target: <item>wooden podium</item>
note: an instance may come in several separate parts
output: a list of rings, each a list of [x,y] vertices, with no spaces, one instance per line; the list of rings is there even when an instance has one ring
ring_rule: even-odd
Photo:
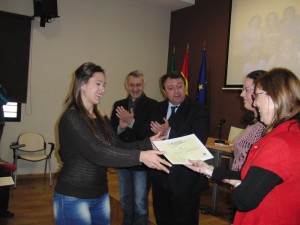
[[[213,166],[217,167],[221,167],[222,157],[228,157],[233,159],[233,147],[231,142],[225,141],[228,145],[221,145],[215,144],[215,141],[219,139],[215,138],[209,137],[207,140],[205,147],[213,154],[214,158],[214,159],[209,160],[213,163]],[[213,214],[218,214],[218,202],[219,186],[218,184],[214,182],[213,185],[212,195],[211,212]]]

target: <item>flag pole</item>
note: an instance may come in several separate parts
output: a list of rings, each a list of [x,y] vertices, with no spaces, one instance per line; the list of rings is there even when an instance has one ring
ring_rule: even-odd
[[[198,102],[203,104],[207,104],[207,90],[206,73],[206,58],[205,41],[204,44],[204,48],[202,52],[202,58],[200,67],[199,78],[198,89],[197,98]]]
[[[172,55],[171,53],[170,63],[169,67],[168,72],[174,72],[176,70],[175,61],[175,46],[174,44]]]

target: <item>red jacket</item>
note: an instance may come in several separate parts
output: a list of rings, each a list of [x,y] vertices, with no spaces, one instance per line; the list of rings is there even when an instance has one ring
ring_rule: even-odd
[[[251,166],[259,167],[273,172],[282,178],[283,182],[270,191],[255,209],[247,212],[237,212],[234,221],[234,225],[300,225],[300,132],[299,125],[295,119],[281,124],[264,137],[259,141],[253,145],[249,152],[247,160],[241,172],[242,181],[246,176],[248,171]]]

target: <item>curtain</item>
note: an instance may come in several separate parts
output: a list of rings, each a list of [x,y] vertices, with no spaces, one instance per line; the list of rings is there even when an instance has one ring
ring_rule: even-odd
[[[0,81],[1,85],[5,87],[8,97],[9,101],[12,102],[25,103],[27,98],[28,70],[29,66],[30,44],[31,22],[32,18],[28,16],[21,15],[0,11]]]

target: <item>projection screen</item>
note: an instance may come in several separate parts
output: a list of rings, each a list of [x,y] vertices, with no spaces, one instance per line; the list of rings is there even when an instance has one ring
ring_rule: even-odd
[[[232,0],[231,17],[227,62],[226,77],[224,86],[227,88],[237,88],[242,86],[244,77],[250,72],[259,69],[269,70],[274,67],[285,67],[291,70],[300,78],[300,0]]]

